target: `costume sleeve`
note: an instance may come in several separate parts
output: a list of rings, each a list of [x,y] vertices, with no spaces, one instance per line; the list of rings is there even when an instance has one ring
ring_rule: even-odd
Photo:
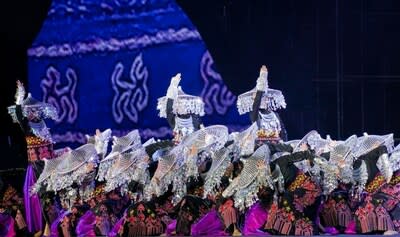
[[[258,115],[261,102],[262,97],[264,92],[262,91],[257,91],[256,94],[253,104],[253,108],[251,112],[250,113],[250,118],[252,123],[256,122],[258,118]]]
[[[331,159],[330,158],[330,152],[324,152],[326,153],[322,153],[319,155],[327,160]]]
[[[367,161],[377,161],[380,156],[385,153],[387,153],[387,149],[385,145],[384,147],[383,145],[378,147],[364,155],[358,158]]]
[[[292,164],[296,162],[308,159],[312,159],[314,157],[312,153],[308,150],[304,151],[303,151],[292,153],[292,154],[290,158],[290,161],[288,161]]]
[[[288,145],[289,144],[279,143],[268,143],[268,146],[271,152],[271,154],[275,154],[277,152],[287,152],[291,153],[293,150],[292,146]]]
[[[16,105],[16,115],[18,122],[20,125],[24,133],[28,133],[30,130],[28,123],[28,121],[23,115],[22,110],[22,106],[20,105]]]
[[[166,111],[167,116],[167,120],[171,128],[174,128],[175,126],[175,116],[173,112],[173,99],[168,98],[167,102]]]
[[[199,129],[200,129],[200,125],[202,125],[202,122],[200,116],[196,114],[193,114],[192,117],[193,126],[196,130]]]
[[[283,141],[287,141],[288,139],[288,137],[286,129],[284,124],[278,113],[275,112],[275,114],[277,117],[280,123],[281,129],[280,133],[280,137]]]

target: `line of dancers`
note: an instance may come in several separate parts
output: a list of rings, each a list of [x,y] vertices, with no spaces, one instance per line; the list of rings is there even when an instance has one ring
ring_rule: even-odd
[[[344,140],[333,140],[329,137],[323,139],[317,131],[311,131],[301,139],[287,141],[286,131],[277,111],[287,107],[282,91],[269,88],[267,67],[262,66],[254,89],[238,96],[237,107],[240,114],[250,114],[251,124],[243,131],[230,133],[225,125],[204,126],[200,118],[204,115],[204,103],[200,97],[186,94],[179,85],[181,78],[180,73],[172,78],[166,95],[158,100],[159,117],[167,119],[173,131],[173,140],[142,140],[136,129],[121,137],[114,137],[110,128],[87,137],[87,143],[75,149],[68,148],[54,150],[50,132],[43,120],[57,118],[57,111],[52,105],[35,100],[29,93],[26,97],[22,83],[17,82],[16,103],[8,108],[13,120],[20,124],[26,136],[29,163],[24,184],[24,198],[19,198],[18,192],[10,187],[4,196],[0,210],[0,220],[4,236],[31,234],[38,236],[132,236],[181,235],[236,236],[346,234],[397,234],[400,230],[400,146],[394,146],[393,134],[352,136]]]

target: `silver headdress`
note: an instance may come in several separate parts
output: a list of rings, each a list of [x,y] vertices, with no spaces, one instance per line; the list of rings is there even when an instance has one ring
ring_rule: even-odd
[[[44,159],[44,168],[38,179],[33,186],[30,191],[31,195],[38,193],[42,187],[46,186],[46,190],[49,191],[54,191],[51,186],[52,182],[48,182],[48,180],[53,178],[51,177],[56,175],[56,171],[57,167],[62,161],[65,156],[61,156],[56,158],[50,159]]]
[[[178,145],[171,150],[165,155],[160,158],[157,169],[150,183],[145,189],[145,196],[147,200],[153,195],[159,196],[160,195],[167,191],[168,185],[172,184],[173,186],[172,192],[174,193],[173,203],[178,203],[185,194],[186,196],[186,183],[189,177],[198,177],[197,152],[195,154],[191,154],[192,151],[199,151],[203,149],[207,149],[213,152],[223,147],[228,138],[228,130],[225,126],[219,125],[215,125],[213,126],[205,127],[189,135]]]
[[[392,168],[394,172],[400,170],[400,144],[395,147],[390,156],[390,158],[389,160]]]
[[[80,185],[90,171],[86,165],[91,163],[95,167],[98,161],[97,153],[95,148],[93,144],[86,144],[76,149],[67,152],[60,157],[62,161],[58,164],[56,169],[56,173],[51,179],[52,184],[51,186],[54,191],[58,191],[64,189],[70,188],[74,182]]]
[[[38,137],[46,141],[51,142],[52,140],[49,130],[43,120],[49,118],[55,120],[58,118],[57,109],[52,105],[47,103],[41,102],[32,97],[30,93],[29,93],[26,99],[22,101],[21,107],[22,111],[22,115],[28,119],[29,126],[33,134]],[[8,107],[8,112],[11,116],[14,123],[18,123],[16,112],[16,106],[15,105]]]
[[[300,140],[296,140],[291,143],[292,147],[294,148],[293,152],[299,151],[301,144],[305,143],[309,145],[310,149],[314,150],[317,155],[323,153],[328,152],[332,149],[331,144],[331,140],[322,138],[319,133],[313,130]],[[295,163],[296,167],[304,172],[308,172],[312,174],[311,176],[312,180],[318,184],[321,182],[321,176],[320,171],[325,167],[323,160],[319,161],[312,166],[308,160],[303,160]]]
[[[111,152],[102,160],[100,161],[97,178],[99,181],[103,181],[107,173],[109,168],[111,167],[118,155],[132,149],[140,148],[142,146],[140,137],[139,132],[138,130],[133,130],[126,135],[122,137],[113,137],[113,143]]]
[[[181,174],[175,172],[176,167],[176,161],[178,160],[177,156],[181,156],[183,149],[179,144],[166,154],[158,159],[158,165],[156,170],[149,184],[145,187],[144,191],[145,199],[150,200],[153,195],[160,196],[165,193],[168,189],[168,187],[173,181],[176,176],[183,178]],[[186,181],[182,182],[186,184]]]
[[[231,163],[231,160],[229,154],[231,149],[227,148],[223,148],[214,153],[212,157],[212,163],[210,168],[205,178],[204,186],[204,190],[203,197],[205,198],[209,195],[215,195],[216,191],[220,186],[222,177]]]
[[[244,166],[239,176],[235,178],[222,194],[223,197],[229,197],[233,195],[233,198],[235,202],[235,206],[241,211],[257,202],[258,198],[257,194],[260,188],[268,186],[272,189],[274,189],[273,182],[272,183],[270,168],[268,162],[269,162],[270,152],[267,145],[263,145],[256,150],[251,157],[246,159],[242,159]]]
[[[245,130],[236,135],[235,140],[235,145],[239,147],[240,156],[244,156],[252,154],[254,152],[255,142],[255,141],[257,137],[257,129],[258,131],[257,123],[253,123],[252,125]]]
[[[346,184],[350,183],[354,183],[353,176],[353,167],[354,157],[351,151],[353,148],[355,144],[356,139],[353,140],[353,145],[351,142],[340,144],[339,144],[333,148],[330,154],[330,163],[332,163],[336,166],[338,167],[338,179],[342,182]]]
[[[316,134],[314,133],[313,135],[308,137],[307,139],[307,143],[310,147],[313,150],[318,154],[325,153],[323,152],[328,152],[332,149],[331,144],[331,140],[327,139],[323,139],[318,133]]]
[[[322,157],[317,157],[315,158],[314,159],[314,166],[320,168],[323,172],[323,176],[322,183],[318,183],[322,186],[323,192],[326,195],[330,194],[332,191],[338,187],[338,167],[334,165],[331,164],[331,162]],[[321,179],[317,181],[321,182]],[[319,177],[319,174],[315,174],[318,175]]]
[[[389,157],[387,153],[384,153],[379,157],[376,165],[381,173],[385,178],[387,183],[388,183],[391,181],[394,170],[392,166],[390,160],[389,162]]]
[[[286,104],[285,99],[281,91],[273,89],[267,88],[262,97],[260,107],[261,109],[265,109],[271,111],[275,111],[282,108],[286,108]],[[257,90],[255,87],[254,89],[253,89],[238,96],[237,105],[238,110],[240,115],[247,113],[253,110],[253,106],[255,97]]]
[[[180,145],[186,150],[193,148],[195,148],[198,152],[204,149],[212,153],[222,148],[227,141],[229,136],[228,129],[226,126],[220,125],[213,125],[201,129],[187,136],[183,140]],[[196,156],[191,158],[189,154],[182,158],[185,160],[179,161],[184,163],[185,174],[186,178],[198,176],[197,154],[193,154]]]
[[[320,136],[318,132],[314,130],[313,130],[308,133],[294,146],[293,151],[293,152],[297,152],[300,151],[301,145],[305,143],[305,144],[309,144],[309,141],[313,141],[319,138],[320,138]]]
[[[59,117],[58,116],[56,108],[52,105],[47,103],[41,102],[32,97],[31,93],[28,93],[28,95],[26,99],[21,104],[23,116],[29,119],[44,119],[49,118],[55,120]],[[13,122],[17,123],[18,121],[15,110],[16,106],[12,105],[13,106],[8,107],[8,112],[11,116],[13,120]]]
[[[124,153],[119,155],[115,162],[108,171],[106,178],[107,182],[105,187],[105,191],[108,192],[120,187],[121,194],[124,194],[128,192],[128,185],[131,181],[135,181],[140,184],[144,184],[149,181],[149,175],[147,171],[148,163],[149,158],[147,154],[143,148],[129,153]]]
[[[355,192],[356,198],[360,198],[361,193],[363,192],[367,183],[368,177],[368,173],[367,166],[364,160],[361,160],[361,164],[359,168],[353,170],[353,178],[356,185],[353,185],[353,189],[352,192]]]
[[[322,157],[316,157],[314,160],[314,165],[320,168],[323,172],[324,177],[322,185],[324,194],[327,195],[331,193],[338,185],[340,181],[347,184],[350,183],[354,183],[353,176],[353,157],[351,151],[352,147],[352,143],[355,144],[356,139],[354,136],[353,142],[348,141],[347,144],[343,143],[339,143],[334,147],[330,150],[330,157],[329,161]]]
[[[111,133],[112,133],[111,129],[104,130],[106,131],[101,132],[98,130],[96,130],[96,134],[92,136],[86,135],[88,145],[89,144],[94,144],[95,147],[97,152],[99,155],[100,160],[102,160],[105,155],[106,155],[109,141],[111,138]]]
[[[223,125],[213,125],[211,126],[205,127],[187,136],[182,140],[181,145],[189,148],[195,146],[199,150],[207,148],[215,151],[223,147],[227,141],[229,136],[228,128]]]
[[[385,145],[387,148],[389,153],[393,148],[394,141],[393,138],[393,134],[383,135],[382,136],[376,135],[372,135],[364,134],[364,136],[358,138],[357,144],[354,146],[353,151],[354,156],[357,158],[368,153],[373,150],[380,146]]]
[[[200,116],[204,116],[204,103],[201,98],[201,97],[185,94],[181,88],[182,87],[178,87],[178,94],[174,101],[173,106],[173,113],[182,115],[187,114],[196,114]],[[158,99],[157,109],[160,111],[158,115],[162,118],[166,118],[167,116],[166,112],[167,106],[167,100],[168,100],[167,96],[165,96]]]

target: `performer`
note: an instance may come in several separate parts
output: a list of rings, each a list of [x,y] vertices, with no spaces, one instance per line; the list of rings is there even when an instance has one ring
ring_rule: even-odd
[[[243,94],[239,95],[237,103],[239,114],[250,112],[250,118],[253,123],[256,122],[258,127],[258,131],[257,133],[258,139],[261,143],[267,140],[270,141],[277,141],[281,140],[286,141],[287,137],[286,131],[284,125],[279,116],[275,111],[281,108],[286,108],[286,103],[281,91],[269,88],[268,81],[268,71],[265,65],[263,65],[260,70],[260,74],[257,80],[256,88]]]
[[[317,216],[317,208],[319,204],[320,188],[311,178],[308,174],[306,174],[296,167],[295,163],[305,160],[312,160],[314,155],[309,149],[307,143],[307,134],[298,144],[291,153],[287,152],[279,152],[274,154],[271,148],[272,159],[271,164],[272,176],[278,183],[277,185],[279,190],[285,189],[280,196],[279,202],[275,202],[271,207],[269,211],[267,221],[264,228],[269,232],[287,235],[312,235],[316,233],[318,229],[315,225],[315,221]]]
[[[392,152],[389,159],[389,166],[386,167],[386,170],[394,171],[389,183],[386,186],[382,188],[382,192],[389,196],[386,207],[388,211],[389,211],[393,221],[395,229],[399,234],[400,231],[400,145],[397,146]]]
[[[26,137],[28,157],[28,166],[25,179],[24,190],[25,212],[27,224],[29,232],[33,232],[40,235],[43,228],[42,216],[44,218],[48,227],[49,223],[47,216],[42,214],[42,206],[44,203],[40,201],[39,196],[44,199],[44,193],[30,196],[30,189],[34,184],[42,171],[43,167],[43,159],[51,159],[54,157],[53,150],[53,142],[49,131],[43,119],[50,118],[55,120],[57,117],[57,112],[54,106],[46,103],[40,102],[33,98],[29,92],[28,96],[25,99],[25,90],[21,82],[17,80],[16,105],[8,107],[8,111],[14,122],[19,123]]]
[[[181,79],[181,75],[179,72],[176,76],[171,79],[170,85],[167,91],[167,95],[165,97],[159,98],[157,108],[160,112],[159,116],[162,117],[167,118],[169,124],[173,130],[174,139],[173,139],[176,144],[180,142],[182,138],[193,132],[201,128],[202,123],[200,117],[204,115],[204,104],[201,98],[199,97],[186,94],[182,91],[181,87],[178,87],[179,83]]]
[[[319,213],[320,217],[319,222],[320,228],[323,232],[331,234],[345,233],[346,234],[355,234],[355,224],[353,214],[349,206],[349,191],[353,183],[352,171],[353,157],[351,150],[356,146],[357,138],[354,134],[345,141],[335,142],[328,140],[323,140],[322,144],[325,143],[324,148],[320,148],[316,147],[317,153],[321,156],[314,159],[314,163],[319,169],[314,169],[323,177],[318,177],[319,183],[323,190],[323,194],[326,198],[321,200],[321,205],[319,209]],[[314,176],[318,176],[319,174],[313,174]]]
[[[393,219],[399,219],[399,217],[392,218],[389,213],[390,204],[399,199],[398,197],[388,196],[383,190],[391,180],[392,175],[392,171],[389,171],[390,168],[387,154],[390,147],[386,144],[393,144],[393,136],[382,136],[364,135],[360,140],[356,150],[355,149],[354,154],[357,159],[353,164],[355,180],[357,184],[356,188],[357,196],[361,202],[355,212],[355,216],[357,224],[358,233],[387,233],[395,230]]]
[[[16,189],[15,190],[10,184],[5,191],[2,199],[0,203],[0,236],[5,236],[9,237],[18,236],[26,236],[28,233],[27,226],[23,214],[23,210],[24,206],[23,202],[23,198],[20,197]]]
[[[161,217],[157,214],[155,202],[151,201],[149,202],[140,202],[133,204],[127,209],[126,214],[122,228],[120,231],[122,237],[123,236],[131,237],[138,236],[155,236],[159,235],[163,233],[166,227],[161,220]]]

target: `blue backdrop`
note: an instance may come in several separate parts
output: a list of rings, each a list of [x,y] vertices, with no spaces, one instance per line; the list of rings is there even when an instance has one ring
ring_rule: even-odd
[[[182,75],[181,86],[186,93],[202,96],[206,104],[204,121],[205,125],[218,124],[228,125],[232,130],[237,130],[250,122],[247,116],[239,116],[236,107],[236,97],[229,91],[215,68],[211,57],[194,26],[173,0],[74,0],[70,1],[54,0],[47,18],[38,36],[28,51],[29,61],[29,76],[30,90],[34,97],[48,102],[57,107],[60,115],[59,120],[49,125],[55,140],[60,145],[85,142],[84,134],[93,134],[96,128],[102,129],[111,128],[116,136],[122,135],[133,129],[139,129],[144,140],[154,136],[161,138],[171,134],[166,120],[158,117],[156,106],[158,98],[165,95],[171,77],[180,71]]]

